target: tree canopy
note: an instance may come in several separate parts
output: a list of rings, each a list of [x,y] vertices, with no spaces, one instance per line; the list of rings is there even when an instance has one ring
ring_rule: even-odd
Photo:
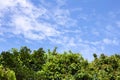
[[[78,53],[74,53],[71,51],[66,52],[62,53],[58,53],[57,50],[57,46],[53,51],[47,50],[49,51],[45,51],[43,48],[39,48],[38,50],[31,51],[28,47],[24,46],[25,47],[21,47],[20,50],[13,48],[10,50],[1,52],[0,57],[0,80],[120,80],[120,55],[118,54],[116,54],[109,56],[102,54],[99,56],[98,55],[94,53],[93,55],[94,59],[92,62],[90,62],[82,57],[82,55]]]

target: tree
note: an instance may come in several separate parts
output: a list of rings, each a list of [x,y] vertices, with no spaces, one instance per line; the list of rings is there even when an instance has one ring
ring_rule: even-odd
[[[80,54],[66,53],[64,54],[54,54],[56,55],[51,54],[47,55],[49,56],[47,62],[43,65],[42,70],[41,70],[37,72],[38,80],[42,79],[44,80],[48,79],[52,80],[53,79],[57,80],[61,79],[59,80],[63,79],[61,80],[65,79],[66,80],[70,79],[77,80],[75,79],[80,79],[79,77],[81,77],[77,74],[83,70],[81,70],[82,68],[85,72],[84,68],[85,69],[87,65],[88,67],[88,62],[85,60],[83,58]],[[83,73],[83,78],[80,78],[82,79],[86,79],[85,77],[87,76],[89,79],[89,76],[85,74],[85,76]]]
[[[76,53],[74,53],[71,51],[62,53],[58,53],[56,49],[58,48],[56,48],[52,51],[48,50],[48,53],[47,53],[42,49],[44,48],[39,48],[38,50],[34,50],[33,52],[28,48],[26,46],[21,48],[20,50],[13,48],[10,50],[1,52],[0,57],[0,80],[39,80],[120,80],[120,55],[118,54],[107,56],[105,54],[101,54],[98,58],[97,54],[93,54],[94,58],[95,59],[91,62],[89,62],[83,58],[80,54]]]
[[[39,48],[38,50],[34,50],[34,51],[31,58],[32,59],[30,63],[30,67],[35,71],[41,70],[42,66],[45,62],[46,61],[45,52],[43,49],[44,48]]]
[[[8,68],[3,68],[2,64],[0,67],[0,80],[16,80],[15,74],[14,71],[13,71]]]

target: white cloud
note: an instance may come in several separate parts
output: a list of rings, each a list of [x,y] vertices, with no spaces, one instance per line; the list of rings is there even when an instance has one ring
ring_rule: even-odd
[[[39,40],[44,39],[48,36],[48,37],[51,36],[58,36],[59,35],[59,31],[55,30],[57,29],[52,28],[52,25],[48,23],[40,23],[35,20],[36,21],[29,19],[31,18],[29,18],[25,16],[19,16],[21,15],[17,16],[19,15],[15,16],[15,18],[13,17],[12,25],[16,27],[13,27],[13,31],[14,29],[13,33],[16,34],[23,34],[26,38],[35,40]]]
[[[2,10],[9,7],[14,6],[14,0],[9,0],[3,1],[5,0],[0,0],[0,10]]]
[[[111,44],[113,42],[111,40],[106,38],[107,39],[103,39],[103,42],[106,44]]]
[[[83,10],[85,8],[79,8],[69,9],[64,8],[64,5],[66,5],[66,0],[54,0],[52,1],[56,3],[52,3],[51,1],[39,0],[41,1],[37,1],[42,3],[35,5],[29,0],[0,0],[0,36],[2,36],[9,37],[5,34],[12,36],[13,37],[19,36],[23,38],[29,43],[30,41],[35,40],[41,41],[41,42],[45,40],[49,43],[53,45],[59,45],[61,46],[61,50],[71,50],[81,52],[87,58],[91,58],[90,54],[91,55],[95,52],[97,52],[104,51],[105,47],[105,46],[112,45],[119,45],[120,43],[117,37],[119,36],[119,30],[117,30],[115,26],[111,25],[113,24],[108,21],[113,19],[105,17],[103,16],[105,15],[101,16],[96,13],[92,11],[93,12],[89,14],[87,13]],[[120,22],[119,21],[115,23],[118,27],[117,28],[120,26]],[[74,15],[76,18],[77,19],[73,19]],[[96,40],[96,35],[99,38],[97,39]],[[89,38],[93,38],[91,39],[89,41]],[[77,25],[78,23],[79,25],[79,26]],[[73,13],[72,15],[70,14]],[[73,14],[75,13],[76,15]],[[11,34],[6,34],[9,33]],[[76,13],[77,11],[77,15]]]
[[[3,33],[4,32],[0,31],[0,35],[3,35]]]
[[[75,26],[77,23],[77,21],[71,18],[70,17],[70,11],[67,9],[62,9],[59,7],[55,9],[53,13],[55,15],[52,16],[55,22],[59,25],[66,26],[64,27],[69,26],[67,27]]]
[[[57,4],[60,6],[62,6],[66,4],[66,0],[56,0]]]
[[[103,41],[104,44],[111,45],[119,45],[119,41],[115,40],[117,39],[111,39],[113,40],[106,38],[104,38]]]
[[[5,12],[6,13],[10,14],[7,16],[10,16],[5,18],[9,18],[9,20],[6,24],[8,28],[7,29],[6,31],[5,28],[6,30],[5,26],[1,25],[1,26],[4,30],[4,32],[9,32],[14,34],[15,35],[23,35],[25,38],[34,40],[38,40],[47,39],[47,37],[51,37],[52,36],[56,37],[57,36],[61,36],[59,35],[63,32],[58,31],[58,29],[57,29],[59,25],[66,26],[70,26],[71,24],[71,26],[76,24],[75,21],[76,20],[71,19],[70,16],[69,10],[65,9],[61,9],[60,7],[65,4],[64,1],[61,1],[57,0],[57,4],[61,4],[62,5],[58,5],[57,8],[52,9],[50,10],[41,5],[41,6],[38,7],[34,5],[28,0],[7,0],[6,2],[2,1],[1,2],[2,5],[0,5],[2,7],[0,11],[4,11],[2,10],[5,9],[4,12],[4,13],[0,14],[4,17],[2,19],[1,17],[2,22],[0,22],[1,23],[5,21],[3,20],[2,20],[5,16]],[[47,20],[55,21],[55,23],[54,24],[50,22],[43,21],[44,19]]]
[[[92,42],[87,42],[89,43],[96,46],[101,44],[101,41],[96,41]]]
[[[116,23],[119,28],[120,28],[120,21],[117,21]]]
[[[43,7],[39,7],[39,8],[33,5],[27,0],[7,0],[6,2],[2,1],[1,2],[2,5],[0,5],[2,8],[0,9],[8,8],[11,10],[6,9],[6,10],[7,11],[3,10],[8,13],[12,12],[12,14],[10,14],[10,18],[11,18],[9,22],[11,23],[7,23],[9,27],[6,31],[6,32],[10,32],[16,35],[20,35],[20,34],[24,36],[24,37],[29,39],[38,40],[45,39],[46,37],[53,36],[57,36],[61,33],[59,31],[55,29],[53,24],[46,22],[42,22],[39,20],[37,19],[40,19],[43,15],[47,15],[49,13],[47,12],[46,14],[46,9]],[[5,27],[1,25],[1,27],[5,29]],[[5,16],[3,12],[2,15],[4,15]],[[1,9],[0,11],[2,11]]]
[[[100,36],[100,32],[99,34],[98,30],[94,29],[92,30],[92,34],[94,34],[96,36]]]

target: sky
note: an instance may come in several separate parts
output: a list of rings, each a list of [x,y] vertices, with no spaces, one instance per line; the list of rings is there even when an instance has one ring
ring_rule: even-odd
[[[55,48],[53,47],[58,47],[58,52],[62,53],[62,52],[71,50],[72,51],[76,53],[80,53],[86,59],[91,60],[94,58],[92,57],[93,53],[95,53],[99,56],[102,52],[103,53],[107,55],[112,55],[116,53],[120,54],[120,4],[119,6],[120,0],[0,0],[0,52],[5,50],[9,50],[12,48],[18,48],[18,49],[22,46],[26,46],[33,50],[36,49],[43,47],[45,50],[49,49],[53,50]]]

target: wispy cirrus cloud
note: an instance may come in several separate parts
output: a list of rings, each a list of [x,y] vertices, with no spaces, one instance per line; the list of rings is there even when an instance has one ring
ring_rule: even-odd
[[[92,54],[95,53],[99,54],[103,52],[113,52],[111,51],[110,50],[111,46],[115,47],[117,49],[116,47],[119,47],[120,43],[119,38],[120,40],[120,32],[119,34],[120,26],[120,19],[118,18],[120,13],[118,12],[112,12],[100,13],[95,7],[94,9],[88,4],[89,7],[86,7],[83,5],[78,6],[77,4],[83,2],[81,3],[86,5],[86,4],[92,2],[90,1],[85,2],[80,1],[76,1],[62,0],[54,0],[48,1],[42,0],[38,1],[32,0],[5,0],[7,1],[0,0],[0,35],[1,39],[12,39],[16,42],[22,45],[23,44],[17,41],[20,41],[31,45],[35,44],[35,47],[37,44],[44,45],[49,45],[52,47],[57,46],[59,47],[61,51],[68,50],[76,51],[77,52],[81,52],[84,56],[85,57],[91,59]],[[18,39],[16,41],[15,37],[16,38]],[[69,5],[71,4],[72,6]]]
[[[7,2],[6,0],[6,3],[2,1],[1,2],[2,6],[0,11],[2,12],[3,8],[4,10],[5,8],[4,13],[1,14],[5,17],[4,18],[9,19],[6,23],[7,27],[8,27],[6,31],[3,32],[9,32],[14,34],[15,35],[22,35],[26,38],[28,39],[37,40],[46,39],[46,37],[54,36],[58,36],[60,35],[60,31],[57,30],[58,26],[58,25],[62,25],[63,26],[68,25],[70,21],[75,21],[70,18],[69,17],[69,11],[64,9],[61,9],[59,8],[60,4],[57,9],[55,7],[54,12],[56,13],[53,13],[52,9],[51,11],[47,9],[43,6],[38,7],[32,4],[30,1],[26,0],[20,1],[22,0],[15,0],[17,1],[12,0],[8,0]],[[62,1],[61,1],[58,0],[57,3],[60,2],[63,6],[64,2]],[[4,31],[5,29],[5,28],[4,24],[2,25],[1,26],[1,29],[2,27]],[[1,24],[2,24],[2,22],[4,23],[4,19],[2,17],[1,21],[2,20]],[[50,22],[48,22],[44,20],[49,20],[48,19],[52,21]],[[8,15],[6,18],[5,15],[7,12],[8,14]],[[55,27],[56,25],[57,27],[57,28]],[[44,19],[43,18],[44,16]],[[55,23],[52,23],[53,22]]]

